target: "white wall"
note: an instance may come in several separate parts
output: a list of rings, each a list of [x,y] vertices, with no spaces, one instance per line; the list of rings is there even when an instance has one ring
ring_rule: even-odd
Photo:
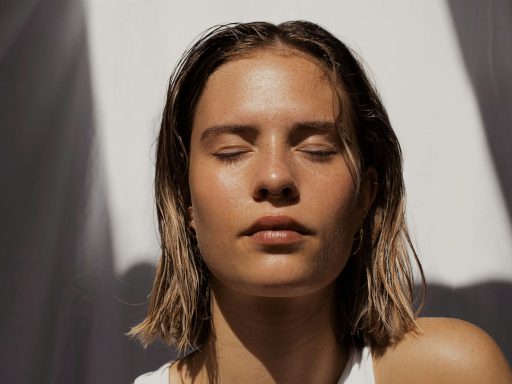
[[[261,20],[277,22],[293,19],[305,19],[319,23],[351,46],[363,57],[379,88],[404,151],[406,185],[408,189],[409,217],[428,280],[451,286],[460,286],[488,280],[512,280],[512,228],[486,141],[484,128],[473,90],[466,71],[448,8],[443,0],[416,2],[397,0],[389,2],[366,1],[273,1],[245,2],[229,0],[210,2],[175,2],[160,0],[87,0],[88,29],[92,67],[93,96],[103,155],[106,161],[108,197],[112,220],[116,269],[121,274],[136,263],[157,261],[158,250],[152,188],[154,148],[169,75],[184,50],[198,34],[208,27],[224,22]]]

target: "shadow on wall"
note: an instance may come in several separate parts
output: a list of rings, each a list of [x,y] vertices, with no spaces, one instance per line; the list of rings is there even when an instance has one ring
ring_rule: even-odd
[[[2,136],[0,143],[0,167],[2,178],[0,205],[0,241],[2,254],[0,260],[0,383],[130,383],[136,371],[154,369],[156,364],[169,358],[171,352],[156,348],[145,352],[125,336],[130,320],[140,315],[115,300],[116,283],[113,268],[113,256],[109,217],[101,159],[98,155],[91,88],[88,46],[84,10],[81,0],[21,0],[0,3],[0,125]],[[146,276],[147,283],[153,274],[151,266],[141,271],[135,269],[135,276]],[[132,291],[126,289],[120,297],[133,295]],[[148,283],[144,287],[144,295],[148,290]]]
[[[2,132],[0,143],[0,163],[2,179],[1,197],[0,242],[2,249],[0,260],[0,340],[0,383],[90,383],[95,379],[89,372],[108,366],[106,358],[119,351],[115,345],[97,337],[117,328],[115,314],[107,310],[104,298],[113,276],[112,257],[108,215],[104,210],[106,203],[99,184],[95,181],[96,161],[95,134],[89,70],[89,61],[84,14],[80,0],[21,0],[2,2],[0,8],[0,125]]]
[[[488,144],[507,206],[509,217],[512,221],[512,158],[510,150],[512,141],[512,51],[510,47],[512,39],[512,4],[510,0],[473,1],[461,0],[447,0],[467,72],[470,78],[479,107]]]

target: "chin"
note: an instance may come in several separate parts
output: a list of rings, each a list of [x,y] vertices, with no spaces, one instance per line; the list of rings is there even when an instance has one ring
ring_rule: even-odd
[[[279,269],[273,268],[270,270],[265,268],[258,271],[252,270],[250,275],[233,276],[229,279],[219,280],[221,284],[244,295],[259,297],[290,298],[309,295],[322,290],[331,285],[337,276],[327,276],[322,273],[313,273],[306,271],[294,270],[290,268]]]

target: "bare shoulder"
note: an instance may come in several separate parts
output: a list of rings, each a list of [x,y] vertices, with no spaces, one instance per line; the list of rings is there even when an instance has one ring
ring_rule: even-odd
[[[479,383],[512,384],[512,372],[502,352],[492,338],[478,327],[462,320],[443,318],[420,318],[418,322],[419,330],[408,334],[400,342],[384,351],[381,355],[374,357],[374,365],[377,384],[400,383],[420,384],[427,383],[455,383],[466,384]]]

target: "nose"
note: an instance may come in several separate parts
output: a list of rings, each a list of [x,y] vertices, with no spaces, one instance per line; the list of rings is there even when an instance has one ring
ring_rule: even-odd
[[[254,179],[253,196],[254,200],[259,202],[264,201],[268,201],[274,204],[291,204],[297,202],[299,198],[299,191],[296,178],[289,160],[286,154],[278,154],[274,153],[269,156],[262,156],[258,165],[258,170]]]

